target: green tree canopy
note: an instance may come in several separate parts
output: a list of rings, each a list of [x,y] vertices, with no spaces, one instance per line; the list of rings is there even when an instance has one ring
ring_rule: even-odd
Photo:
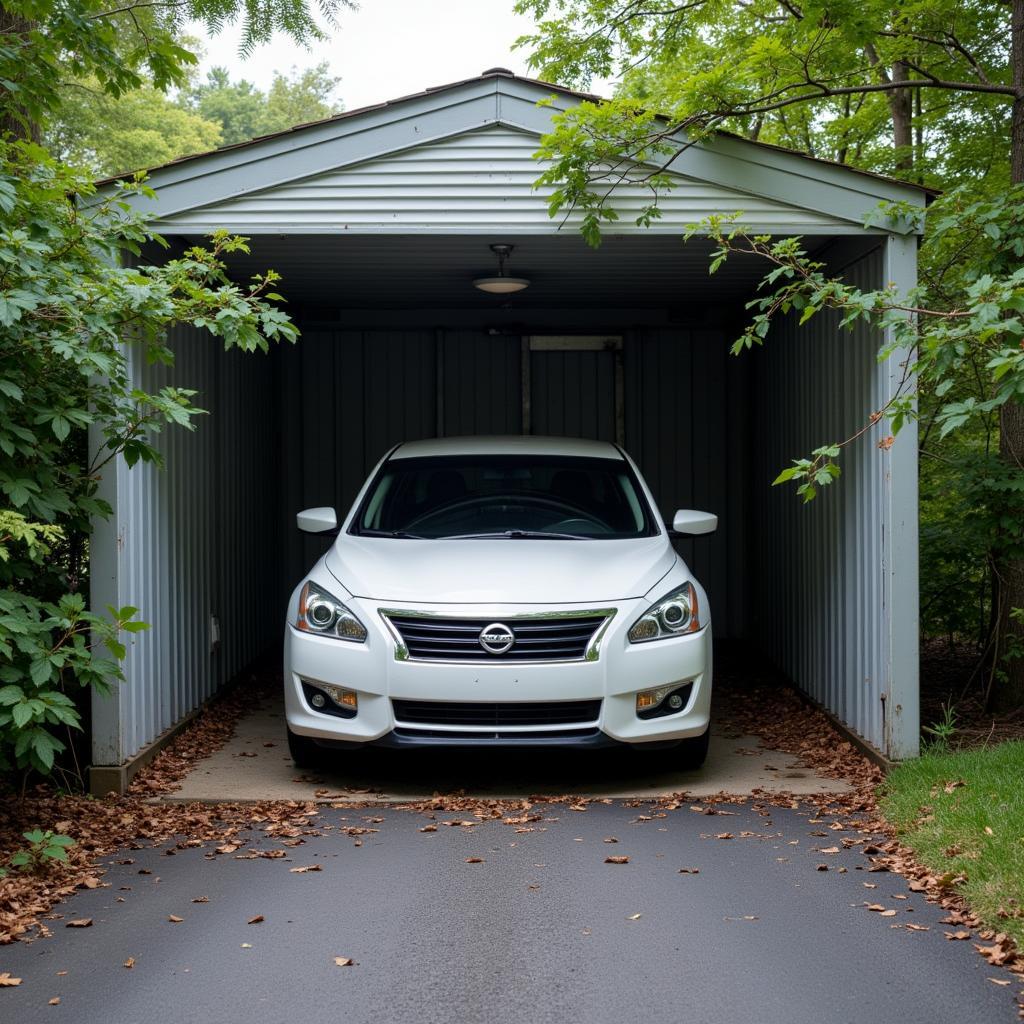
[[[313,68],[300,71],[294,69],[288,74],[276,73],[268,91],[264,92],[247,80],[231,81],[227,68],[215,67],[208,72],[205,80],[182,91],[179,101],[184,108],[206,120],[220,125],[222,144],[228,145],[286,129],[299,124],[328,117],[343,108],[332,98],[340,79],[331,75],[327,63],[323,62]]]
[[[80,82],[68,88],[59,116],[52,120],[44,135],[54,154],[67,163],[87,169],[99,176],[127,174],[187,155],[211,150],[221,144],[223,138],[220,124],[172,101],[162,92],[151,86],[131,90],[116,98],[101,90],[95,82]]]

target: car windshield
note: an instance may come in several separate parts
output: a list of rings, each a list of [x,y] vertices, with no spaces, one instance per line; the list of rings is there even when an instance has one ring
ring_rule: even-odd
[[[368,489],[353,525],[352,533],[401,538],[616,539],[655,535],[654,521],[635,475],[624,459],[513,455],[458,455],[390,460],[384,465]]]

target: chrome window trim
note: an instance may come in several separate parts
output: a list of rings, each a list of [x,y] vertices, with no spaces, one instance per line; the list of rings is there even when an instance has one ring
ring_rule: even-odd
[[[377,607],[378,612],[395,644],[394,660],[429,664],[488,665],[500,664],[522,666],[576,664],[598,661],[603,638],[619,609],[609,607],[526,613],[496,616],[511,625],[519,621],[604,615],[604,620],[595,630],[581,659],[564,659],[528,661],[502,662],[499,656],[455,660],[440,658],[412,658],[398,629],[391,621],[390,616],[404,617],[408,616],[438,619],[477,618],[489,618],[485,615],[461,614],[410,608]]]

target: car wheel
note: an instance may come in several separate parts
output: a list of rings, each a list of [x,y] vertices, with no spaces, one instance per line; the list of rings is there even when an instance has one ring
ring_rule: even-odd
[[[674,753],[676,767],[681,770],[697,770],[704,764],[708,753],[710,733],[710,727],[703,734],[697,737],[683,741]]]
[[[321,750],[311,738],[294,733],[291,729],[286,727],[289,753],[296,767],[302,769],[310,769],[318,767],[321,762]]]

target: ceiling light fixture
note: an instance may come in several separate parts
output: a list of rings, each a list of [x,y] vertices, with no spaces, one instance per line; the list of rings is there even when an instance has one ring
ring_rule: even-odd
[[[514,246],[506,244],[496,244],[489,246],[498,258],[498,276],[476,278],[472,284],[478,289],[489,293],[502,295],[521,291],[529,286],[530,281],[525,278],[506,276],[505,271],[505,262],[510,256]]]

